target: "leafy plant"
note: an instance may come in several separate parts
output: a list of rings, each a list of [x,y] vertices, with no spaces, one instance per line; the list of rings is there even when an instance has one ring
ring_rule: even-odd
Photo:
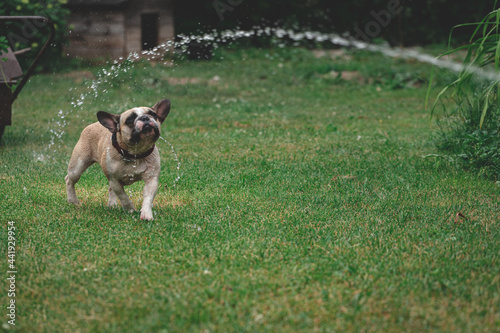
[[[39,67],[43,70],[47,70],[55,60],[62,57],[62,47],[66,41],[65,37],[66,31],[66,18],[70,11],[62,6],[68,2],[65,0],[46,0],[42,1],[24,0],[11,0],[0,3],[0,16],[42,16],[48,18],[53,22],[56,29],[55,37]],[[27,48],[33,50],[27,56],[19,57],[19,60],[23,68],[29,66],[34,57],[41,48],[48,37],[48,28],[37,22],[29,20],[22,21],[14,21],[2,22],[2,29],[0,32],[0,52],[4,51],[9,46],[17,50]],[[45,59],[50,59],[50,61],[44,60]]]
[[[438,147],[454,154],[455,160],[463,164],[466,169],[473,170],[477,170],[479,174],[483,175],[489,178],[497,178],[500,173],[500,148],[499,150],[500,135],[497,130],[477,130],[470,133],[464,129],[463,134],[458,136],[454,131],[450,135],[443,131],[441,138],[438,142]]]
[[[475,26],[475,29],[468,44],[451,50],[441,55],[441,57],[466,51],[462,69],[455,80],[440,91],[431,109],[431,116],[435,113],[438,103],[443,102],[451,89],[451,98],[455,105],[451,112],[447,111],[447,119],[453,121],[446,122],[447,126],[443,126],[441,130],[450,132],[443,136],[445,141],[439,144],[443,147],[451,147],[460,156],[467,156],[466,160],[479,169],[490,166],[496,175],[500,175],[500,165],[497,157],[500,146],[499,132],[500,128],[500,105],[498,84],[500,84],[500,9],[495,9],[486,16],[482,21],[475,23],[462,24],[455,27],[456,28]],[[426,101],[427,105],[433,81],[431,76]]]
[[[8,45],[8,41],[6,37],[4,36],[0,36],[0,53],[5,51],[6,49],[7,51]]]

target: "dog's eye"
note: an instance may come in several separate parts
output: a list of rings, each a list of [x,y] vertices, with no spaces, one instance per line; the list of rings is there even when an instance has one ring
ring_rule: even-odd
[[[133,113],[126,119],[125,124],[128,126],[133,126],[136,118],[138,116],[134,113]]]
[[[158,116],[154,111],[150,110],[148,111],[148,115],[152,116],[156,121],[158,118]]]

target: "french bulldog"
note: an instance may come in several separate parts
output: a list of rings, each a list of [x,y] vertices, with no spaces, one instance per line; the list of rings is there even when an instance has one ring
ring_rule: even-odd
[[[124,190],[124,185],[129,185],[141,179],[145,182],[143,190],[143,202],[139,217],[144,220],[153,220],[152,204],[158,188],[160,169],[160,155],[155,143],[160,136],[160,127],[170,111],[171,102],[167,99],[162,99],[152,107],[137,107],[126,111],[119,115],[101,111],[97,113],[98,122],[91,124],[84,129],[73,151],[65,178],[68,202],[79,205],[79,201],[76,195],[75,186],[84,171],[92,164],[99,163],[109,183],[109,192],[108,207],[118,206],[117,198],[125,210],[131,212],[135,211],[133,204]]]

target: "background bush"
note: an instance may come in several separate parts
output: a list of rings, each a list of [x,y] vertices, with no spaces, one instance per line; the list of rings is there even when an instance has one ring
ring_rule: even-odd
[[[62,59],[62,48],[65,42],[66,26],[66,18],[70,11],[64,7],[66,0],[44,0],[40,1],[28,0],[10,0],[4,1],[0,4],[0,16],[43,16],[49,18],[54,22],[56,30],[55,36],[50,48],[48,48],[37,69],[40,70],[50,70],[53,65],[58,62],[53,59]],[[27,48],[31,48],[33,51],[18,57],[24,71],[27,69],[49,36],[50,32],[49,27],[39,27],[31,22],[2,22],[0,25],[0,49],[8,44],[16,50]]]
[[[388,8],[389,0],[359,0],[343,1],[321,0],[290,1],[282,0],[267,1],[259,0],[218,0],[214,1],[184,0],[175,2],[175,16],[176,32],[187,34],[200,30],[213,29],[221,30],[239,27],[247,30],[256,25],[280,25],[288,28],[309,29],[317,31],[342,33],[347,32],[354,34],[356,28],[363,30],[369,22],[374,20],[372,11],[377,13]],[[386,40],[395,45],[409,45],[447,42],[450,29],[454,26],[464,22],[477,22],[488,12],[492,9],[493,2],[484,0],[460,2],[449,0],[420,0],[418,1],[401,1],[402,11],[398,16],[392,17],[388,25],[382,29],[378,37]],[[466,40],[470,34],[470,29],[464,28],[454,34],[457,42]]]
[[[439,93],[432,109],[433,113],[436,109],[437,103],[447,96],[448,90],[452,91],[451,98],[454,106],[450,107],[445,104],[445,116],[440,122],[442,126],[442,136],[438,143],[440,147],[458,157],[468,168],[477,169],[482,173],[496,179],[500,179],[500,94],[498,85],[500,84],[500,8],[489,13],[479,22],[469,26],[475,28],[469,43],[445,53],[447,55],[463,51],[467,51],[463,64],[463,68],[456,79]],[[497,73],[496,77],[485,78],[477,74],[478,70],[483,70],[489,73]]]
[[[315,0],[295,1],[275,0],[271,1],[257,0],[184,0],[175,2],[175,30],[177,34],[186,34],[213,29],[219,30],[239,28],[249,29],[255,26],[279,26],[287,28],[304,29],[326,32],[349,32],[354,35],[356,29],[364,30],[367,23],[374,21],[373,13],[387,9],[389,2],[394,0],[355,0],[349,1]],[[403,10],[399,15],[392,17],[388,25],[382,28],[380,33],[376,37],[389,41],[392,45],[409,45],[446,42],[450,28],[460,23],[479,21],[492,7],[492,1],[480,0],[472,2],[459,2],[448,0],[427,0],[417,1],[401,0]],[[40,15],[49,17],[56,25],[56,36],[51,48],[41,65],[41,69],[49,70],[55,59],[62,59],[62,47],[65,42],[66,18],[70,11],[65,7],[66,0],[11,0],[0,3],[0,15]],[[42,46],[46,34],[41,31],[27,42],[20,42],[15,48],[31,47],[36,51]],[[12,24],[8,25],[0,25],[0,50],[5,44],[5,37],[9,31],[22,29],[22,24]],[[455,42],[465,41],[471,30],[465,27],[454,33]],[[21,60],[26,67],[31,59]],[[254,40],[256,44],[262,43],[262,40]]]

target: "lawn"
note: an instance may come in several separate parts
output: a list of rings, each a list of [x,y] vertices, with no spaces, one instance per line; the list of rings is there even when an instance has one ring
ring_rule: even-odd
[[[500,332],[500,185],[460,169],[452,158],[443,157],[432,142],[437,130],[424,106],[430,67],[409,60],[387,59],[380,55],[354,51],[316,52],[299,48],[252,49],[218,49],[213,61],[174,60],[174,65],[139,63],[125,67],[114,75],[111,65],[33,77],[14,104],[13,126],[7,128],[0,146],[0,213],[3,230],[0,236],[4,277],[8,277],[8,221],[16,226],[16,326],[7,325],[8,286],[5,281],[0,298],[3,310],[3,329],[24,332],[284,332],[379,331]],[[172,100],[172,109],[162,128],[162,137],[172,144],[159,140],[162,160],[161,184],[153,209],[156,218],[150,222],[141,221],[138,215],[107,207],[107,182],[97,164],[88,169],[76,187],[82,206],[67,204],[64,177],[71,152],[83,127],[95,121],[98,110],[120,113],[133,106],[151,106],[164,97]],[[127,188],[136,207],[141,205],[142,183]],[[89,89],[96,78],[102,79],[94,93]],[[444,74],[437,82],[436,93],[447,79]]]

